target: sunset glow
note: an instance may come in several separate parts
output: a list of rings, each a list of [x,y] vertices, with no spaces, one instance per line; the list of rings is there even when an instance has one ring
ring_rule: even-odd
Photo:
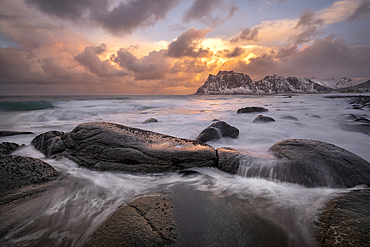
[[[25,94],[185,94],[194,93],[210,74],[215,74],[221,70],[232,70],[250,75],[254,81],[267,75],[276,74],[287,76],[315,77],[323,79],[333,77],[370,78],[370,49],[370,4],[369,0],[311,1],[251,1],[213,0],[175,1],[163,0],[149,1],[145,0],[119,1],[108,0],[76,1],[65,3],[64,8],[60,8],[56,1],[30,0],[2,0],[0,4],[0,91],[2,95]],[[201,14],[198,6],[206,6]]]

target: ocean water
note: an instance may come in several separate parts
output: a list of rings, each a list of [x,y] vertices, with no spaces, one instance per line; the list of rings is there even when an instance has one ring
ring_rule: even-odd
[[[268,156],[267,150],[275,143],[286,139],[297,138],[319,140],[334,144],[350,151],[370,162],[370,137],[361,133],[343,131],[337,127],[342,120],[337,117],[343,114],[354,114],[370,117],[370,110],[354,110],[345,98],[327,98],[321,95],[265,96],[198,96],[194,95],[182,96],[40,96],[0,97],[0,130],[17,131],[30,131],[35,134],[0,137],[0,142],[13,142],[27,145],[13,154],[35,157],[43,160],[67,176],[62,186],[54,189],[52,194],[44,195],[27,205],[12,209],[11,215],[23,212],[24,216],[0,242],[4,246],[35,246],[53,241],[54,245],[78,246],[119,206],[139,196],[162,190],[170,190],[172,186],[182,184],[190,185],[194,190],[205,192],[216,197],[234,196],[251,204],[256,203],[255,213],[281,228],[292,239],[291,244],[312,245],[309,229],[326,201],[340,193],[351,189],[311,188],[269,179],[244,177],[242,172],[238,175],[231,175],[214,168],[193,168],[199,175],[183,176],[179,172],[157,174],[134,175],[115,172],[98,172],[79,167],[69,159],[55,160],[46,158],[29,144],[36,135],[52,130],[68,132],[81,123],[99,121],[112,122],[183,138],[193,139],[215,119],[223,120],[239,129],[240,133],[238,139],[224,138],[207,143],[215,148],[230,147],[262,157]],[[254,118],[260,113],[236,114],[237,109],[248,106],[262,106],[268,109],[263,115],[274,118],[276,122],[260,124],[252,123]],[[298,118],[298,122],[280,118],[284,116],[292,116]],[[143,124],[147,118],[156,118],[159,122]],[[295,223],[287,225],[287,221]]]

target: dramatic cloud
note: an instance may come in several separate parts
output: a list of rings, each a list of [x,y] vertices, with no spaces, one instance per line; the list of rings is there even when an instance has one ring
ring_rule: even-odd
[[[222,0],[195,0],[192,4],[184,13],[183,22],[189,22],[193,20],[200,21],[206,23],[210,26],[215,27],[232,18],[236,11],[239,10],[234,1],[227,2]]]
[[[238,57],[239,56],[243,54],[245,50],[244,49],[240,47],[236,47],[235,49],[231,51],[229,50],[224,50],[223,52],[225,57],[230,58]]]
[[[22,57],[22,54],[14,48],[9,47],[7,48],[2,48],[0,45],[0,83],[3,84],[13,83],[15,81],[20,80],[29,75],[29,67],[28,63],[26,63]]]
[[[54,15],[60,18],[67,18],[73,20],[80,19],[90,14],[95,14],[101,11],[105,11],[108,6],[108,0],[62,0],[64,1],[56,0],[25,0],[30,6],[34,6],[43,12],[47,14]]]
[[[112,66],[110,60],[107,59],[103,61],[102,62],[98,55],[101,55],[106,53],[107,46],[104,44],[102,44],[99,46],[93,47],[95,46],[86,47],[84,51],[76,56],[75,59],[77,61],[88,68],[90,72],[95,74],[100,77],[110,77],[123,76],[127,75],[127,72],[116,69],[116,67]]]
[[[260,39],[258,38],[259,30],[262,28],[260,27],[256,27],[252,29],[248,28],[244,28],[241,33],[240,33],[235,37],[231,39],[231,42],[237,42],[242,43],[252,41],[257,41]]]
[[[209,56],[210,51],[206,49],[200,48],[198,47],[199,43],[199,41],[205,37],[207,33],[211,31],[210,29],[200,30],[194,29],[196,28],[191,28],[183,33],[174,41],[169,44],[168,51],[168,56],[178,58],[187,56],[192,57],[205,57]]]
[[[368,0],[363,0],[362,2],[348,18],[348,22],[349,20],[350,22],[356,20],[369,18],[370,16],[370,1]]]
[[[134,73],[134,80],[156,80],[165,78],[168,67],[169,66],[166,60],[166,54],[165,50],[158,51],[153,51],[146,56],[140,59],[136,58],[128,49],[122,48],[117,51],[117,54],[113,54],[110,59],[115,63],[119,64],[120,67],[128,70]]]
[[[109,0],[68,0],[64,1],[54,0],[25,0],[29,5],[37,7],[41,11],[46,14],[53,15],[63,19],[69,19],[74,21],[79,20],[85,20],[91,22],[92,25],[97,24],[113,34],[118,35],[131,34],[136,29],[140,27],[146,27],[155,25],[158,20],[164,19],[168,11],[179,3],[179,0],[135,0],[127,2],[122,2],[117,6],[110,10],[109,9]]]
[[[310,41],[313,37],[317,35],[319,27],[323,26],[324,22],[322,18],[316,18],[315,15],[312,10],[303,10],[297,24],[295,28],[300,30],[302,31],[298,34],[294,35],[290,37],[290,41],[297,45],[303,44]]]
[[[322,79],[335,76],[340,77],[344,76],[349,77],[357,77],[370,78],[370,72],[366,67],[370,62],[370,47],[349,47],[344,40],[334,38],[330,36],[322,39],[317,39],[313,44],[302,49],[298,50],[296,46],[282,47],[272,52],[268,52],[256,58],[252,58],[249,63],[240,62],[237,68],[241,71],[248,73],[255,79],[261,79],[264,75],[277,73],[278,74],[288,76],[302,76],[311,77],[315,76]]]

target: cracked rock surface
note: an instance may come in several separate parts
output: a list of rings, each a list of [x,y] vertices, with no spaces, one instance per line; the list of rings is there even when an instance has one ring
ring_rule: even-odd
[[[54,131],[47,132],[34,138],[32,142],[34,146],[48,157],[58,158],[59,157],[66,157],[74,161],[79,165],[98,170],[111,170],[133,172],[159,172],[183,169],[193,167],[212,166],[216,166],[216,152],[211,146],[195,141],[173,137],[153,132],[112,123],[100,122],[93,122],[91,123],[85,123],[78,126],[70,132],[66,133]]]
[[[174,230],[175,226],[172,215],[172,206],[167,198],[162,195],[157,195],[155,196],[148,196],[137,199],[127,205],[120,208],[113,213],[106,221],[102,223],[85,244],[86,247],[93,246],[164,246],[162,245],[175,242],[176,235]]]
[[[353,191],[333,199],[327,203],[321,216],[320,223],[317,234],[317,240],[320,246],[326,247],[327,246],[370,246],[370,209],[368,205],[370,204],[370,189],[365,190]]]

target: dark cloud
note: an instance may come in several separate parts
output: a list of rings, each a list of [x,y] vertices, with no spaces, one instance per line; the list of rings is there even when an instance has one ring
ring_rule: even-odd
[[[207,57],[210,55],[210,51],[201,48],[197,48],[197,47],[199,40],[203,39],[210,30],[211,29],[200,30],[193,28],[190,29],[184,32],[174,41],[169,44],[168,51],[168,56],[177,58],[189,56],[187,57]]]
[[[298,34],[290,37],[289,40],[295,44],[298,45],[306,43],[312,40],[312,38],[316,36],[319,32],[319,28],[324,25],[324,20],[321,18],[316,18],[315,15],[312,10],[303,10],[300,17],[298,22],[295,28],[298,29],[302,29],[302,31]]]
[[[118,64],[122,68],[126,69],[134,73],[134,80],[156,80],[165,78],[168,69],[168,65],[166,61],[166,51],[164,50],[157,51],[153,51],[146,56],[140,59],[136,58],[128,49],[121,48],[117,53],[112,55],[110,60]]]
[[[370,1],[368,0],[363,0],[361,3],[351,15],[348,19],[349,22],[353,22],[352,21],[361,19],[365,19],[370,17]]]
[[[117,6],[110,10],[109,9],[109,0],[66,0],[62,1],[58,0],[25,0],[30,6],[34,6],[44,13],[66,19],[77,21],[85,20],[90,22],[93,25],[99,25],[106,30],[113,34],[118,35],[130,34],[137,28],[142,27],[153,26],[157,21],[164,19],[168,11],[179,3],[179,0],[135,0],[127,2],[122,2]]]
[[[106,53],[107,47],[104,43],[99,46],[92,46],[86,47],[84,51],[76,56],[75,59],[77,61],[89,69],[90,72],[96,74],[97,76],[106,78],[107,77],[112,77],[123,76],[128,75],[126,71],[119,70],[113,66],[112,66],[110,61],[108,60],[101,61],[101,59],[96,55],[104,54]]]
[[[64,1],[58,0],[24,0],[28,5],[37,7],[38,9],[47,14],[54,15],[60,18],[67,18],[73,20],[82,19],[84,15],[95,14],[102,11],[106,11],[108,4],[108,0],[62,0]]]
[[[215,27],[232,18],[236,11],[239,10],[234,1],[227,2],[222,0],[195,0],[189,8],[184,12],[183,21],[186,23],[194,20],[199,21],[206,23],[210,26]]]
[[[256,27],[251,29],[249,28],[244,28],[241,33],[240,33],[235,37],[231,39],[231,42],[236,43],[240,42],[240,43],[252,41],[258,41],[259,39],[258,34],[259,36],[259,30],[262,28],[258,27]]]
[[[343,77],[355,77],[370,78],[370,72],[367,65],[370,64],[370,47],[349,47],[345,41],[341,39],[335,39],[330,36],[324,38],[315,40],[312,45],[300,50],[296,49],[296,46],[282,47],[275,53],[266,53],[256,58],[251,58],[249,65],[241,61],[237,69],[250,74],[255,79],[260,79],[266,75],[277,74],[288,76],[298,76],[324,78],[334,77],[338,78]]]
[[[243,54],[245,50],[244,49],[240,47],[236,47],[235,49],[231,51],[229,50],[225,50],[222,52],[224,56],[228,58],[232,58],[237,57]]]
[[[28,62],[27,64],[22,57],[21,53],[16,49],[11,47],[3,48],[0,45],[0,83],[3,84],[13,83],[14,81],[18,81],[22,79],[27,78],[30,74]]]
[[[96,20],[107,30],[114,34],[121,34],[132,33],[136,29],[140,27],[152,26],[159,20],[164,19],[168,11],[179,3],[179,0],[138,0],[127,3],[122,3],[118,6],[109,12],[97,16]]]

